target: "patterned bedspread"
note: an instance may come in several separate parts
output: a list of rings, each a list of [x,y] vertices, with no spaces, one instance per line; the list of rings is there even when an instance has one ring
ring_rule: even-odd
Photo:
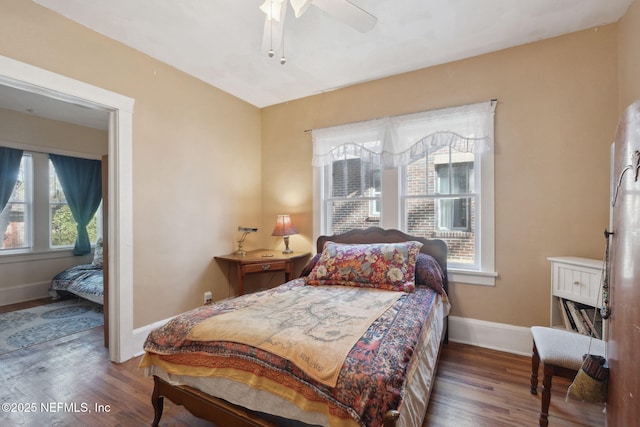
[[[321,403],[332,419],[349,419],[362,426],[381,426],[384,414],[391,409],[398,409],[403,398],[407,372],[410,366],[414,350],[419,340],[430,326],[429,319],[434,316],[432,308],[438,294],[428,287],[417,287],[414,293],[403,294],[395,304],[374,321],[349,352],[339,375],[336,387],[324,385],[314,380],[288,360],[251,346],[230,342],[208,342],[189,341],[187,337],[195,325],[210,317],[240,309],[256,300],[255,294],[201,307],[176,317],[164,326],[150,333],[144,346],[146,353],[141,363],[142,368],[156,364],[167,372],[182,375],[209,376],[226,376],[229,371],[246,373],[246,378],[255,386],[267,388],[283,397],[290,395],[286,390],[293,390],[295,395],[304,396],[306,402]],[[261,293],[270,296],[288,292],[293,288],[306,285],[305,279],[296,279],[278,287]],[[272,389],[275,383],[279,384],[280,391]]]
[[[97,303],[102,305],[104,298],[103,275],[103,268],[92,264],[87,264],[83,265],[78,265],[65,270],[55,276],[52,280],[50,289],[53,291],[65,291]]]

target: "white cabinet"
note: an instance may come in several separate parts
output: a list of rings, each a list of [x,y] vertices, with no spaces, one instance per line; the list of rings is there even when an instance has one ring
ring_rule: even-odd
[[[550,323],[552,327],[565,328],[565,323],[563,310],[562,299],[578,303],[578,308],[588,306],[592,308],[598,308],[602,306],[601,285],[603,261],[576,257],[551,257],[547,259],[551,262],[551,308]],[[591,321],[593,311],[587,308],[588,316]],[[606,332],[606,324],[602,329]]]

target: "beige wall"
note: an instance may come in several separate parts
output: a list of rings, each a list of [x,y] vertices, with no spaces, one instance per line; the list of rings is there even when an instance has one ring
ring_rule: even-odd
[[[635,0],[631,5],[624,16],[619,23],[619,105],[621,113],[636,100],[640,98],[640,0]]]
[[[281,211],[291,213],[302,235],[292,236],[292,246],[312,250],[312,201],[311,136],[304,130],[379,117],[453,106],[497,98],[495,129],[496,268],[500,276],[495,287],[460,284],[451,284],[452,315],[523,326],[549,323],[550,267],[546,257],[568,255],[597,258],[602,256],[602,232],[608,221],[609,147],[617,118],[617,26],[610,25],[448,64],[371,82],[263,109],[263,223]]]
[[[0,146],[4,142],[16,144],[24,144],[28,146],[39,147],[45,152],[49,149],[59,149],[78,154],[85,154],[98,157],[107,154],[108,148],[108,133],[105,131],[42,118],[19,112],[4,109],[0,109]]]
[[[134,328],[168,317],[201,304],[204,290],[213,290],[215,300],[229,296],[224,272],[211,257],[232,251],[239,223],[259,224],[261,208],[260,191],[260,110],[175,69],[91,31],[31,2],[20,0],[0,0],[0,54],[27,63],[134,98],[133,134]]]

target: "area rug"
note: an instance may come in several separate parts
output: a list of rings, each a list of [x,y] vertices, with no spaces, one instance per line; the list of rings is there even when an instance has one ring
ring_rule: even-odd
[[[103,325],[103,307],[90,301],[76,298],[26,309],[0,314],[0,354],[6,353],[66,336],[89,329]]]

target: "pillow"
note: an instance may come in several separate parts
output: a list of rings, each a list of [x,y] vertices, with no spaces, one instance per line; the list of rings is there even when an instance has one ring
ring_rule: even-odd
[[[317,263],[321,256],[321,252],[312,257],[310,260],[305,266],[302,271],[300,275],[300,277],[305,277],[309,275]]]
[[[416,260],[415,275],[415,286],[426,286],[430,287],[440,294],[444,296],[443,279],[443,273],[441,268],[437,261],[431,256],[423,253],[419,253]]]
[[[96,242],[94,252],[94,257],[92,263],[94,266],[99,267],[103,267],[103,239],[101,236]]]
[[[397,291],[412,292],[415,288],[415,268],[416,258],[423,243],[415,241],[396,243],[362,244],[340,244],[332,242],[327,242],[318,261],[308,277],[308,285],[337,285],[378,288]]]

